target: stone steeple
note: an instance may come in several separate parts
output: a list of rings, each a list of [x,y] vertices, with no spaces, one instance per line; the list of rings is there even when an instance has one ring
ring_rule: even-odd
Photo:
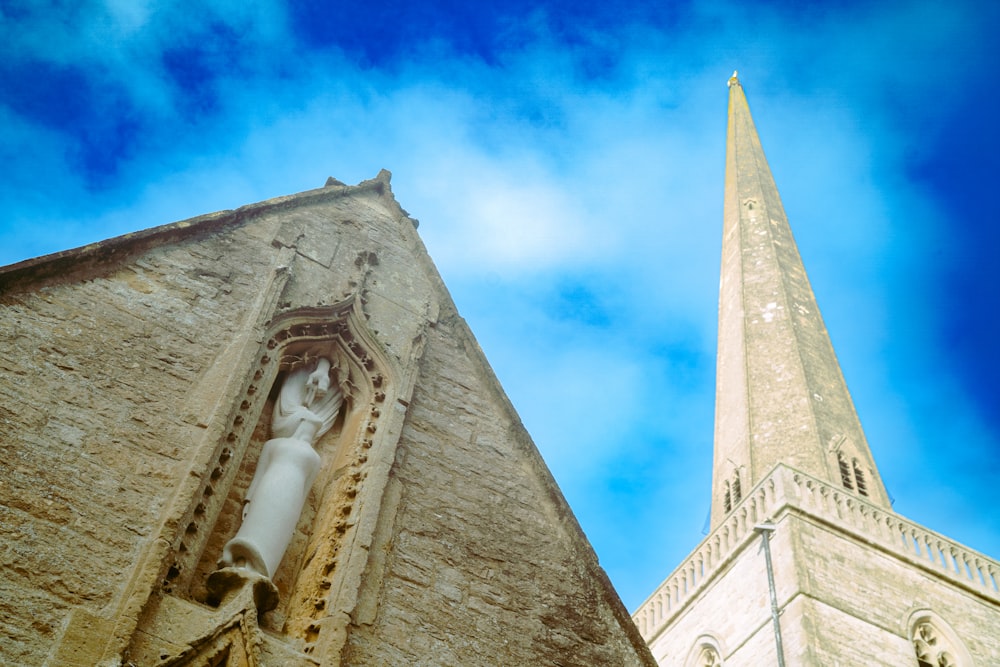
[[[720,312],[714,474],[711,531],[631,616],[659,665],[903,665],[1000,665],[1000,563],[892,512],[847,390],[753,124],[741,84],[735,75],[729,80],[729,111]]]
[[[723,244],[721,268],[713,486],[711,525],[717,527],[746,493],[780,463],[866,497],[868,501],[890,510],[890,503],[873,460],[809,282],[750,113],[742,86],[735,73],[729,80],[729,97]]]

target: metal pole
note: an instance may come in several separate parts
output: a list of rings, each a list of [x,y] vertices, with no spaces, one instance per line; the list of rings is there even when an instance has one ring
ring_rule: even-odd
[[[776,527],[769,523],[764,523],[757,526],[753,529],[761,535],[765,557],[770,598],[771,612],[776,645],[778,666],[785,667],[783,648],[776,595],[769,540]]]

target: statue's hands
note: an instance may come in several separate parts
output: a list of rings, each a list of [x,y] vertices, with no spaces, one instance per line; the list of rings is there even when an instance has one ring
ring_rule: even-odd
[[[322,398],[329,391],[330,385],[330,378],[328,373],[321,365],[309,375],[306,382],[306,390],[305,405],[308,406],[312,405],[316,398]]]

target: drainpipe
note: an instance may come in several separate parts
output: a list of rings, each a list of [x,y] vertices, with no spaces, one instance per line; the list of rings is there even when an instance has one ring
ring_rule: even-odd
[[[785,667],[779,616],[769,541],[771,534],[776,530],[776,526],[768,521],[754,526],[754,531],[761,535],[765,557],[770,599],[771,611],[777,653],[778,667]]]

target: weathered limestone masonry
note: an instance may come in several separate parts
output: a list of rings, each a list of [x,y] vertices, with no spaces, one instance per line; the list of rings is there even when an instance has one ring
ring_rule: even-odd
[[[331,180],[324,188],[141,232],[0,269],[0,646],[0,663],[12,665],[651,665],[655,664],[463,320],[459,317],[409,218],[393,199],[387,172],[352,188]],[[330,361],[346,398],[332,428],[315,443],[320,468],[280,566],[271,578],[230,570],[222,587],[205,588],[224,546],[240,527],[242,507],[265,441],[272,437],[271,413],[283,380],[321,357]]]
[[[740,495],[732,486],[748,488],[756,484],[780,462],[824,479],[839,478],[838,453],[864,471],[867,497],[886,508],[890,506],[817,304],[752,119],[742,85],[736,79],[730,83],[723,240],[720,289],[713,503],[711,513],[714,528],[731,509],[725,502],[725,488],[730,487],[731,496]]]
[[[703,647],[714,646],[727,667],[776,664],[775,640],[769,617],[767,578],[760,537],[753,527],[767,520],[776,524],[771,546],[786,662],[790,665],[862,664],[891,666],[915,664],[911,633],[921,619],[934,618],[939,627],[949,627],[970,657],[959,665],[1000,665],[1000,563],[855,496],[841,488],[779,464],[692,553],[633,615],[661,665],[706,666],[696,660]]]

